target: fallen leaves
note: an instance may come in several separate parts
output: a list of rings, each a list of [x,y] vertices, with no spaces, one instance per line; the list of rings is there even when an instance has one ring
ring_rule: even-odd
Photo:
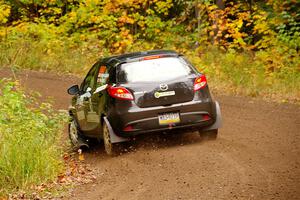
[[[79,154],[78,158],[80,161],[84,161],[84,154],[82,153],[82,149],[78,149],[78,156]]]
[[[96,181],[96,176],[95,171],[90,165],[85,163],[84,154],[80,148],[77,153],[64,153],[63,157],[65,168],[64,172],[59,175],[55,181],[39,184],[41,185],[32,186],[27,192],[23,191],[19,191],[13,194],[11,194],[7,197],[0,197],[0,200],[11,200],[22,199],[26,200],[33,199],[37,200],[42,199],[60,199],[64,197],[74,187],[79,185],[86,184]]]

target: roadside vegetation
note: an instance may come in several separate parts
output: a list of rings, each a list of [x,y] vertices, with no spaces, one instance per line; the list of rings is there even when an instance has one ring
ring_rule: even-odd
[[[141,50],[158,49],[171,49],[176,50],[188,56],[198,68],[208,75],[214,88],[235,93],[257,96],[278,97],[284,100],[299,100],[300,82],[300,62],[299,55],[300,33],[300,4],[296,1],[271,0],[263,1],[246,0],[237,2],[230,0],[183,0],[109,0],[105,1],[93,0],[82,1],[78,0],[62,1],[58,0],[32,1],[25,0],[19,1],[0,0],[0,66],[22,69],[49,70],[67,73],[84,74],[95,60],[103,56]]]
[[[35,98],[24,93],[20,87],[18,82],[13,82],[2,79],[0,82],[0,166],[0,197],[15,192],[22,190],[29,190],[36,185],[57,179],[57,175],[62,172],[64,165],[62,161],[61,134],[63,126],[63,122],[66,117],[62,114],[58,114],[52,110],[50,104],[46,103],[39,104]]]

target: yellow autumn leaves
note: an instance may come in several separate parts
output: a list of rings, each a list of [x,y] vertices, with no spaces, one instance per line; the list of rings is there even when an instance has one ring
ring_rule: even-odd
[[[8,5],[3,3],[5,2],[1,1],[0,2],[0,25],[6,23],[8,20],[9,15],[10,17],[11,7]]]

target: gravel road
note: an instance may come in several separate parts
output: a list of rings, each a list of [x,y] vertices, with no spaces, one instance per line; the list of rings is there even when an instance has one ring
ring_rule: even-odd
[[[139,136],[128,144],[128,151],[117,157],[110,157],[105,154],[101,144],[84,153],[85,161],[95,168],[98,174],[95,182],[75,188],[70,197],[65,199],[115,199],[171,200],[180,199],[202,199],[206,200],[215,199],[255,199],[259,200],[276,199],[289,200],[300,199],[300,105],[271,103],[256,99],[241,97],[219,95],[214,96],[220,103],[222,111],[224,124],[216,141],[203,141],[196,132],[179,133],[171,135],[156,134]],[[16,75],[21,79],[21,84],[27,89],[40,92],[44,98],[52,97],[56,108],[67,109],[70,98],[66,93],[66,88],[75,83],[79,83],[80,79],[70,75],[60,75],[44,72],[22,71]],[[10,77],[12,72],[3,68],[0,72],[0,77]]]

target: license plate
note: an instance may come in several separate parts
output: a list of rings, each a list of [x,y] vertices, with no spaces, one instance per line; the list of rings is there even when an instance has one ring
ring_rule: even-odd
[[[170,124],[179,123],[180,121],[179,113],[164,113],[166,114],[162,114],[158,116],[160,126],[161,125],[165,125]]]

